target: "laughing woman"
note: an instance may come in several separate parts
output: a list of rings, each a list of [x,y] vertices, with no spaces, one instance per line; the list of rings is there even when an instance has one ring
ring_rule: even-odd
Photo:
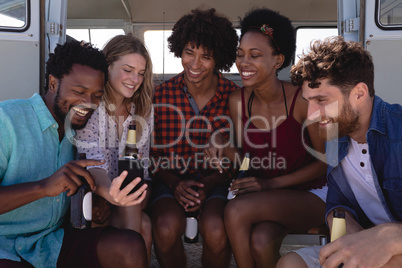
[[[134,193],[128,195],[118,189],[125,174],[118,174],[118,158],[122,155],[127,139],[128,128],[132,120],[136,121],[137,129],[137,147],[142,159],[149,159],[150,138],[153,126],[152,97],[153,99],[152,66],[150,57],[145,47],[139,39],[128,35],[118,35],[113,38],[105,45],[103,52],[109,64],[109,77],[101,103],[99,107],[90,118],[85,128],[77,131],[78,152],[86,153],[88,158],[95,159],[106,159],[105,165],[88,168],[96,180],[96,193],[104,199],[96,198],[96,212],[103,212],[108,211],[107,207],[112,204],[111,214],[108,218],[109,224],[115,227],[134,230],[142,234],[148,250],[148,260],[150,258],[152,239],[150,218],[143,212],[149,196],[149,190],[140,195],[146,188],[147,183]],[[144,167],[144,180],[150,180],[148,170]],[[104,215],[94,215],[99,217],[105,219]]]
[[[326,165],[312,157],[305,149],[305,144],[319,152],[324,152],[324,142],[318,136],[318,127],[315,123],[308,126],[303,139],[303,124],[307,118],[307,102],[302,98],[301,89],[278,79],[278,72],[289,65],[295,52],[294,29],[288,19],[269,9],[259,9],[249,12],[241,23],[241,38],[237,53],[236,64],[245,87],[232,93],[229,100],[230,111],[238,141],[237,147],[228,147],[223,150],[224,155],[233,161],[236,153],[250,153],[250,168],[246,177],[232,181],[231,190],[236,192],[236,197],[228,203],[225,209],[224,222],[236,262],[239,268],[260,267],[274,267],[280,256],[279,251],[282,240],[289,231],[304,232],[323,223],[326,193],[325,176]],[[212,148],[206,151],[207,159],[222,154],[222,149],[217,155],[217,148]]]

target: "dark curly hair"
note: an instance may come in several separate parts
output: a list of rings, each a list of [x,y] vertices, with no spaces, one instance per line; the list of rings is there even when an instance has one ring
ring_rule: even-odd
[[[55,49],[54,53],[50,53],[49,58],[46,65],[45,86],[45,94],[48,90],[49,86],[49,75],[52,75],[58,79],[62,79],[66,75],[70,74],[73,64],[79,64],[85,66],[91,67],[95,70],[99,70],[104,73],[105,81],[105,85],[108,78],[108,64],[105,57],[102,52],[92,46],[91,44],[77,41],[78,40],[72,40],[62,45],[58,44]]]
[[[329,84],[335,86],[339,87],[343,94],[348,96],[351,90],[357,83],[362,82],[368,86],[370,96],[373,97],[375,93],[374,88],[374,66],[371,55],[357,42],[346,41],[340,36],[326,38],[320,42],[320,40],[313,42],[310,46],[310,52],[301,56],[297,64],[292,67],[291,72],[291,80],[294,85],[301,86],[304,81],[309,81],[308,87],[317,88],[320,84],[319,79],[329,78]]]
[[[202,46],[212,53],[215,61],[215,69],[229,71],[236,59],[236,52],[238,37],[230,21],[221,15],[216,14],[216,10],[214,8],[203,11],[199,9],[192,10],[190,14],[185,15],[177,21],[173,28],[172,35],[168,38],[169,48],[172,53],[177,57],[181,57],[184,47],[189,43],[191,43],[197,47]]]
[[[248,12],[242,20],[240,24],[241,28],[241,35],[240,39],[249,31],[261,32],[261,28],[264,24],[268,27],[273,29],[272,37],[267,36],[268,43],[275,50],[275,55],[282,54],[284,55],[284,62],[278,71],[289,66],[295,53],[296,47],[295,31],[293,26],[288,18],[272,10],[265,8],[257,8],[259,9],[254,9]]]

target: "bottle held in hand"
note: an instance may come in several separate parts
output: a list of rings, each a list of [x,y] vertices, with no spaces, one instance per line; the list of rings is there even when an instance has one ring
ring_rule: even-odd
[[[136,143],[136,125],[132,122],[129,127],[126,144],[124,152],[124,156],[118,160],[118,169],[120,175],[125,169],[128,173],[119,190],[121,190],[124,188],[137,177],[141,177],[141,181],[135,186],[133,190],[131,190],[129,194],[131,194],[138,190],[144,183],[144,170],[141,164],[138,154],[138,149]]]
[[[184,237],[184,241],[187,243],[197,243],[199,238],[198,225],[198,218],[199,210],[192,212],[186,212],[186,228]],[[196,191],[198,187],[192,187],[192,189]]]
[[[72,228],[81,229],[90,228],[92,220],[92,191],[89,184],[84,178],[80,176],[82,183],[75,194],[71,196],[70,214],[71,224]],[[87,158],[85,153],[80,153],[78,157],[79,161]]]
[[[249,168],[249,161],[250,163],[249,153],[246,153],[242,162],[242,164],[239,171],[240,171],[237,177],[237,179],[239,179],[245,177],[247,172]],[[236,192],[234,191],[229,191],[227,197],[228,200],[230,200],[236,197]],[[233,179],[232,183],[234,181]]]
[[[129,126],[126,145],[125,147],[124,158],[129,159],[138,159],[138,150],[136,142],[136,125],[133,123],[132,122]]]
[[[331,231],[331,242],[335,241],[337,239],[342,236],[346,235],[346,229],[345,210],[343,209],[335,209],[333,215],[333,219]]]

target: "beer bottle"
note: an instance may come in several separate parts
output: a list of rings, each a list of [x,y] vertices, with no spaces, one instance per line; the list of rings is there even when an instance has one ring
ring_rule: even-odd
[[[129,194],[131,194],[138,190],[144,183],[144,168],[142,167],[142,163],[139,158],[137,145],[136,144],[136,126],[132,121],[129,126],[126,145],[124,151],[124,156],[118,160],[118,166],[119,174],[125,170],[129,173],[121,185],[120,190],[124,189],[127,185],[137,177],[141,177],[141,180]]]
[[[91,227],[92,215],[92,191],[89,184],[83,177],[79,176],[83,184],[80,186],[75,194],[71,196],[70,213],[70,218],[72,227],[78,229],[83,229]],[[81,160],[86,159],[86,153],[80,153],[77,159]]]
[[[136,143],[136,125],[133,123],[132,122],[129,126],[126,145],[124,154],[124,158],[131,159],[138,159],[138,149]]]
[[[250,163],[249,153],[246,153],[242,162],[242,164],[239,171],[240,171],[237,177],[237,179],[245,177],[247,172],[249,168],[249,161]],[[227,197],[228,200],[230,200],[236,197],[236,192],[234,191],[229,191]],[[232,182],[234,181],[233,179]]]
[[[198,227],[198,219],[197,219],[199,212],[199,210],[192,212],[187,212],[185,213],[186,217],[186,228],[184,237],[184,241],[187,243],[197,243],[198,241],[199,236]],[[190,188],[197,191],[198,187],[193,186]]]
[[[345,210],[343,209],[335,209],[333,215],[333,219],[331,231],[331,242],[342,236],[346,235],[346,229]]]
[[[186,228],[184,237],[184,241],[187,243],[197,243],[198,241],[199,236],[198,231],[198,220],[197,218],[199,210],[198,210],[194,212],[186,212]]]

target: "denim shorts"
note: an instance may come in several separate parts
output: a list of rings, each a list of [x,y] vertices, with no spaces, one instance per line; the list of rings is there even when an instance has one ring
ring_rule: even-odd
[[[174,194],[169,187],[165,184],[159,181],[153,179],[152,184],[152,189],[150,206],[151,206],[158,200],[165,197],[174,198]],[[229,185],[224,184],[226,185],[220,185],[216,187],[209,192],[205,201],[206,202],[211,199],[214,198],[220,198],[225,200],[227,199],[228,189]],[[192,178],[195,180],[200,180],[197,178]]]

